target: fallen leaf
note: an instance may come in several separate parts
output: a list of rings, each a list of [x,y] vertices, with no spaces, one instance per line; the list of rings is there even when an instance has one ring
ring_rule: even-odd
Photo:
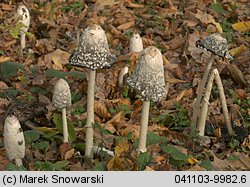
[[[0,63],[2,63],[10,61],[12,59],[10,57],[0,56]]]
[[[97,115],[106,119],[110,118],[111,116],[111,115],[108,110],[104,102],[99,100],[100,101],[95,101],[94,104],[94,110]]]
[[[70,144],[68,143],[64,143],[60,145],[60,149],[61,159],[65,160],[63,159],[65,159],[65,155],[68,151],[72,149]]]
[[[122,153],[130,151],[129,150],[130,146],[127,141],[123,141],[119,143],[115,148],[115,156],[120,157]]]
[[[233,29],[237,31],[246,32],[249,30],[250,30],[250,21],[241,21],[243,22],[238,22],[232,25]]]
[[[127,22],[122,24],[117,27],[117,29],[122,30],[127,30],[132,27],[134,26],[135,22],[133,21],[129,21],[131,22]]]
[[[196,159],[192,157],[190,158],[188,158],[187,162],[188,160],[188,164],[189,163],[192,165],[197,164],[199,161]]]
[[[126,158],[120,158],[116,156],[114,157],[109,161],[107,165],[108,171],[128,171],[132,170],[133,166],[133,162],[130,160]]]
[[[241,45],[238,47],[234,48],[230,50],[229,51],[229,52],[232,56],[236,56],[242,53],[247,50],[247,47],[245,45]]]
[[[72,149],[71,149],[67,151],[66,152],[64,156],[64,160],[67,160],[73,157],[75,150],[73,147]]]

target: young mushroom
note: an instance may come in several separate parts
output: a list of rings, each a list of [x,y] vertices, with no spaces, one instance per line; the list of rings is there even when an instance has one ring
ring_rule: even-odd
[[[70,57],[69,61],[71,65],[75,66],[84,67],[89,69],[88,83],[87,102],[87,119],[85,127],[86,127],[86,135],[85,156],[91,159],[93,156],[93,129],[92,125],[94,122],[94,96],[95,78],[97,69],[102,69],[111,67],[111,65],[115,63],[116,57],[110,53],[108,44],[106,36],[104,30],[98,25],[90,25],[85,29],[81,35],[78,47],[76,51]]]
[[[22,24],[22,27],[20,29],[21,45],[21,49],[24,49],[26,46],[26,41],[25,36],[26,38],[26,32],[28,31],[30,24],[30,16],[29,11],[26,6],[22,5],[20,5],[17,10],[17,14],[20,18],[19,22],[17,22]]]
[[[136,68],[133,74],[129,78],[128,76],[127,82],[130,87],[135,90],[138,95],[140,95],[143,101],[141,119],[140,133],[138,149],[139,152],[146,152],[146,143],[148,124],[149,112],[150,104],[150,100],[157,102],[163,100],[166,96],[165,87],[164,72],[162,54],[156,47],[150,46],[142,51],[142,55],[139,60],[137,64]]]
[[[14,159],[17,166],[22,166],[22,159],[25,155],[25,141],[22,129],[18,120],[14,115],[10,115],[5,119],[4,128],[4,134],[3,132],[4,140],[4,144],[6,152],[8,159],[12,161]]]
[[[134,33],[131,38],[130,41],[129,51],[130,53],[141,52],[143,49],[143,45],[142,40],[139,34],[138,33]],[[126,78],[129,71],[129,70],[128,66],[124,66],[121,70],[119,74],[118,80],[118,84],[120,88],[124,88],[124,83]]]
[[[129,49],[130,53],[137,52],[141,52],[143,49],[143,45],[142,40],[139,34],[138,33],[134,33],[131,38],[130,41],[130,45]]]
[[[70,106],[71,106],[71,95],[70,88],[68,84],[65,80],[61,78],[56,83],[54,87],[52,99],[52,102],[55,107],[56,108],[62,110],[62,114],[63,130],[63,141],[64,143],[68,143],[69,141],[68,128],[67,123],[66,112],[66,108]]]

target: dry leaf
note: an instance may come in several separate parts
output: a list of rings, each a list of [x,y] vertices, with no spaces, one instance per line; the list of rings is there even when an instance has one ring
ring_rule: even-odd
[[[107,165],[108,171],[128,171],[132,170],[133,166],[133,162],[130,160],[126,158],[120,158],[116,156],[114,157],[109,161]]]
[[[71,149],[67,151],[66,152],[64,156],[64,160],[67,160],[73,157],[75,151],[73,147],[72,149]]]
[[[60,145],[60,151],[61,159],[65,160],[63,159],[65,159],[65,155],[68,151],[72,149],[70,144],[68,143],[64,143]]]
[[[110,118],[111,116],[111,115],[108,110],[104,102],[99,100],[100,101],[95,101],[94,104],[94,110],[97,115],[106,119]]]
[[[0,56],[0,63],[2,63],[10,61],[12,59],[10,57]]]
[[[129,150],[130,146],[127,141],[122,141],[124,142],[120,142],[115,148],[115,156],[120,157],[122,153],[130,151]]]
[[[127,30],[132,27],[134,26],[135,22],[133,21],[129,21],[131,22],[127,22],[118,26],[117,29],[122,30]]]
[[[246,32],[250,30],[250,21],[241,21],[243,22],[238,22],[232,25],[233,29],[237,31]]]
[[[187,162],[188,160],[188,164],[189,163],[192,165],[197,164],[199,161],[197,159],[193,158],[188,158]]]
[[[233,56],[239,55],[240,54],[247,50],[247,47],[244,45],[240,45],[240,46],[230,50],[229,53]]]
[[[169,82],[171,84],[182,83],[186,83],[187,81],[182,80],[173,78],[166,78],[166,82]]]

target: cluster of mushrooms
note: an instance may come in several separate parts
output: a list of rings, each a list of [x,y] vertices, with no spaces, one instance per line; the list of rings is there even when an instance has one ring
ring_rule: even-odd
[[[130,53],[139,52],[140,56],[137,62],[135,71],[126,79],[126,83],[138,94],[143,102],[142,106],[140,130],[139,144],[137,149],[139,153],[147,151],[146,146],[150,101],[158,102],[166,98],[166,92],[164,76],[163,58],[160,50],[153,46],[149,46],[143,50],[142,40],[139,34],[133,34],[133,35],[130,41]],[[100,151],[99,147],[94,146],[94,136],[93,132],[94,116],[94,104],[95,84],[96,70],[108,68],[112,66],[116,61],[115,55],[111,54],[109,48],[105,32],[100,25],[89,25],[82,33],[76,51],[69,57],[69,64],[72,66],[76,66],[90,69],[89,70],[88,81],[87,104],[87,119],[85,127],[86,131],[85,156],[88,158],[93,158],[93,152]],[[10,160],[15,160],[17,166],[22,166],[22,159],[25,154],[25,141],[21,126],[17,118],[13,115],[9,115],[5,120],[4,129],[4,142],[7,155]],[[69,139],[67,123],[66,110],[71,104],[71,95],[70,88],[66,80],[62,79],[59,79],[54,86],[52,101],[54,106],[62,111],[63,131],[63,143],[69,143]],[[227,52],[226,44],[223,44],[223,49],[220,47],[219,40],[225,41],[216,35],[213,35],[202,43],[198,41],[197,45],[202,46],[210,51],[214,54],[228,58],[231,58]],[[28,9],[24,6],[20,6],[17,13],[22,16],[22,20],[25,27],[20,30],[21,40],[21,48],[25,49],[25,32],[27,32],[29,24],[29,14]],[[129,68],[124,66],[122,76],[118,78],[123,80],[123,75],[127,73]],[[113,155],[112,151],[104,149],[108,154]],[[205,130],[200,127],[201,131]]]

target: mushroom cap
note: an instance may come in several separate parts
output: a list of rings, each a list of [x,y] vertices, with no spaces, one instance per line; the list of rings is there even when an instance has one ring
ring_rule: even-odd
[[[78,48],[77,49],[70,57],[69,61],[71,65],[89,68],[89,69],[94,70],[105,68],[109,68],[116,61],[116,57],[110,53],[108,44],[106,36],[104,30],[98,25],[91,25],[84,30],[81,35]]]
[[[23,158],[25,155],[25,141],[22,129],[18,120],[14,115],[10,115],[5,119],[4,128],[4,134],[3,132],[4,138],[4,144],[7,156],[9,159],[10,160]]]
[[[19,16],[20,16],[23,18],[19,21],[22,23],[27,27],[22,27],[21,30],[25,32],[27,32],[30,25],[30,16],[29,11],[27,7],[23,5],[20,5],[17,10],[18,17]]]
[[[71,106],[71,95],[70,88],[68,84],[65,80],[61,78],[56,83],[54,87],[53,93],[52,100],[53,105],[58,109],[62,109]]]
[[[206,49],[212,53],[219,56],[224,59],[225,58],[232,62],[233,58],[229,53],[227,46],[228,45],[227,40],[220,35],[221,34],[215,33],[213,34],[212,34],[203,41],[198,40],[196,43],[197,45],[202,47]]]
[[[130,41],[130,45],[129,49],[131,53],[134,52],[141,52],[143,49],[143,45],[142,40],[139,34],[138,33],[134,33],[131,38]]]
[[[129,77],[128,76],[127,83],[128,83],[130,87],[136,91],[136,93],[140,95],[142,100],[151,100],[155,102],[157,102],[165,98],[166,96],[165,85],[164,74],[163,61],[161,52],[155,47],[151,46],[148,47],[142,51],[142,55],[139,60],[137,64],[136,68],[133,74]]]

